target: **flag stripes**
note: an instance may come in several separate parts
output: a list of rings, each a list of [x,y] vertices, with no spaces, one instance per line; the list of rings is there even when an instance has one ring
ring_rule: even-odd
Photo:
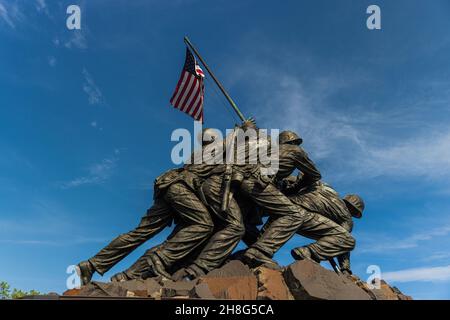
[[[204,74],[194,57],[188,48],[186,48],[186,60],[175,90],[170,100],[171,105],[192,117],[196,120],[203,122],[203,112],[204,90],[204,86],[203,82]]]

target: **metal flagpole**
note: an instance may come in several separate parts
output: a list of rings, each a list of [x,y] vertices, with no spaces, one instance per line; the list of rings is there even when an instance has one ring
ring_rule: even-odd
[[[190,47],[194,53],[198,58],[204,66],[213,79],[232,107],[242,121],[246,120],[244,116],[235,103],[228,93],[226,91],[222,85],[212,72],[206,63],[200,55],[199,53],[189,40],[187,36],[184,37],[184,42],[188,45],[189,49]]]

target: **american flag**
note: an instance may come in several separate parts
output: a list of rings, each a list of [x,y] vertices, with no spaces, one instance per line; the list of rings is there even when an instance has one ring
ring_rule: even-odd
[[[204,90],[204,86],[203,81],[205,76],[193,55],[187,47],[186,50],[186,60],[175,90],[169,102],[176,108],[188,114],[196,120],[203,122],[203,112]]]

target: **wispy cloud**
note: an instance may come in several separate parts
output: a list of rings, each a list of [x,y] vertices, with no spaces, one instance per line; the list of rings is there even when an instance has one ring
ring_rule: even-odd
[[[450,281],[450,265],[447,266],[435,267],[429,267],[410,269],[401,270],[392,272],[387,272],[382,274],[382,278],[387,281],[392,282],[409,282],[420,281],[435,282]]]
[[[350,105],[344,109],[335,107],[336,98],[341,93],[370,80],[369,76],[362,74],[337,74],[332,72],[311,77],[300,77],[292,71],[281,72],[271,64],[266,64],[256,61],[251,62],[240,64],[234,80],[237,84],[245,86],[250,105],[258,106],[254,111],[261,127],[288,129],[298,131],[304,138],[306,148],[314,160],[324,162],[335,179],[343,177],[347,181],[371,178],[383,176],[409,178],[414,177],[423,177],[436,180],[447,179],[450,175],[450,129],[439,124],[437,119],[432,123],[423,119],[429,109],[449,110],[442,107],[450,103],[450,92],[442,89],[433,99],[416,94],[407,96],[408,101],[392,108],[388,106],[379,107],[358,105]],[[312,61],[311,59],[289,58],[293,66],[300,60]],[[403,134],[398,134],[398,128],[404,128]],[[396,100],[388,103],[395,104]]]
[[[4,244],[17,245],[21,245],[44,246],[65,246],[86,244],[93,243],[103,243],[107,241],[107,238],[83,237],[70,237],[70,239],[65,238],[63,239],[46,240],[38,239],[0,239],[0,243]]]
[[[51,67],[55,67],[57,62],[56,58],[53,56],[49,56],[48,58],[48,62]]]
[[[401,141],[391,146],[376,147],[372,146],[367,146],[366,151],[366,156],[354,165],[361,171],[365,171],[369,176],[378,176],[382,175],[397,176],[422,176],[434,179],[450,175],[450,130],[445,129],[438,132],[430,132],[426,137],[416,137]]]
[[[48,16],[50,16],[50,14],[48,6],[46,2],[46,0],[36,0],[36,8],[38,12],[42,12],[46,14]]]
[[[70,35],[69,39],[64,42],[64,46],[69,49],[75,48],[80,49],[86,49],[87,47],[87,41],[83,30],[70,30]]]
[[[400,238],[395,238],[390,236],[375,234],[359,234],[361,235],[358,239],[360,243],[357,248],[358,252],[363,253],[386,253],[392,251],[411,249],[419,247],[422,242],[432,240],[439,237],[447,237],[450,233],[450,225],[444,225],[433,229],[423,230],[408,237]]]
[[[32,1],[8,0],[0,0],[0,25],[2,21],[9,27],[13,29],[17,28],[18,24],[23,24],[27,23],[26,16],[31,16],[26,4]],[[46,0],[35,0],[33,9],[40,13],[43,13],[49,17],[51,17],[49,9]]]
[[[432,253],[426,257],[421,260],[425,261],[431,261],[446,260],[450,260],[450,252],[444,252],[440,251],[442,252],[436,252]]]
[[[257,83],[274,83],[274,87],[267,91],[261,90],[267,94],[260,95],[262,106],[258,115],[261,120],[270,127],[295,130],[306,138],[308,148],[314,155],[316,159],[323,159],[331,156],[339,151],[339,146],[347,143],[360,148],[363,143],[362,132],[352,124],[350,119],[327,107],[325,100],[342,87],[350,86],[353,82],[333,79],[333,77],[317,79],[307,86],[299,79],[290,75],[275,75],[270,71],[266,71],[259,75],[260,81]],[[278,77],[277,83],[269,80],[274,77]],[[279,108],[283,109],[282,113],[278,112]]]
[[[85,176],[79,177],[67,182],[60,184],[62,189],[68,189],[78,187],[85,185],[90,185],[101,184],[108,180],[112,175],[119,159],[118,156],[119,152],[115,150],[115,155],[112,157],[103,159],[100,163],[92,164],[88,169],[88,174]]]
[[[103,103],[104,100],[102,92],[96,84],[93,78],[86,68],[85,69],[84,67],[82,72],[84,77],[83,90],[87,95],[89,104],[94,105]]]
[[[8,27],[15,29],[17,23],[23,21],[24,16],[17,3],[12,1],[0,0],[0,22],[1,22],[5,23]]]
[[[66,205],[58,200],[42,195],[33,197],[29,197],[26,203],[14,207],[12,212],[7,209],[0,217],[0,244],[5,245],[32,246],[62,246],[79,245],[87,243],[100,243],[105,242],[107,237],[100,236],[97,232],[93,237],[95,227],[91,228],[91,224],[85,221],[92,222],[90,218],[87,219],[73,208]]]

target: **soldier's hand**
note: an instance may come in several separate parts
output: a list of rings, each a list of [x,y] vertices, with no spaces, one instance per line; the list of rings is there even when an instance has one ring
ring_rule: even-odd
[[[242,122],[241,127],[244,130],[251,128],[256,129],[256,122],[254,118],[250,118]]]

